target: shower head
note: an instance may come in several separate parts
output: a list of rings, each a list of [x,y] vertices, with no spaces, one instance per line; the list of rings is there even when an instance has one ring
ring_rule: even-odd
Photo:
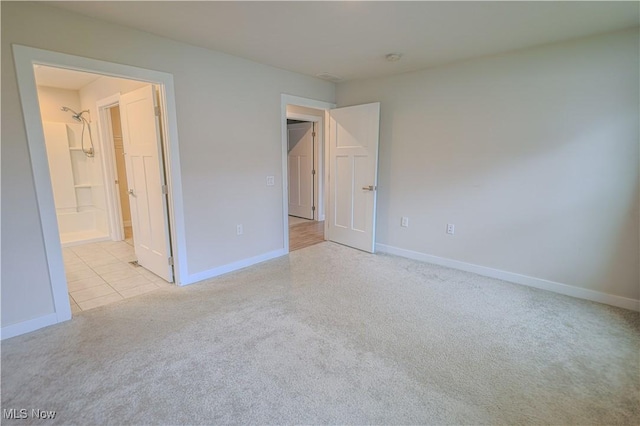
[[[70,112],[73,114],[72,117],[75,120],[79,122],[82,122],[83,117],[82,116],[85,112],[89,112],[88,110],[80,111],[82,112],[78,113],[72,109],[62,105],[61,110],[65,112]]]

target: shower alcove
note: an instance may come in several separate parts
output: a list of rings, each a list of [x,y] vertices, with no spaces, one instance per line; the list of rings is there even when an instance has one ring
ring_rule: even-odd
[[[58,122],[45,122],[43,124],[46,147],[61,243],[66,246],[109,239],[107,217],[105,208],[104,193],[100,166],[96,158],[87,156],[82,148],[82,125]]]

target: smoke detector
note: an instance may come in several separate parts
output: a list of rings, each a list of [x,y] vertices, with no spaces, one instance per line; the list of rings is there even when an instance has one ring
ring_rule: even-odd
[[[342,78],[327,72],[323,72],[315,75],[319,78],[321,79],[336,83],[342,81]]]
[[[400,60],[402,56],[402,54],[398,53],[390,53],[385,55],[385,59],[389,62],[395,62]]]

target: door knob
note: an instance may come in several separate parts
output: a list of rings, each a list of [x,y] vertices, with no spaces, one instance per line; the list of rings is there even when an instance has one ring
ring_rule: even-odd
[[[366,187],[361,188],[364,190],[371,191],[372,191],[376,190],[376,186],[370,185]]]

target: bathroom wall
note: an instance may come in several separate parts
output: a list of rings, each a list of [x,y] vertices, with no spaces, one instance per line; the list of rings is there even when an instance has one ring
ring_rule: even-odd
[[[92,211],[91,187],[78,187],[79,184],[86,184],[90,182],[91,169],[93,165],[93,159],[86,157],[81,151],[70,149],[70,146],[79,147],[82,134],[82,125],[72,119],[72,114],[61,110],[62,105],[77,111],[81,111],[79,91],[43,86],[38,86],[38,93],[42,120],[44,126],[47,154],[56,208],[58,225],[62,245],[78,242],[86,238],[106,237],[106,230],[97,230],[96,216]]]
[[[78,122],[72,119],[72,115],[68,112],[61,111],[61,106],[66,106],[77,111],[81,108],[80,96],[78,91],[57,88],[44,86],[38,86],[38,97],[40,105],[42,121],[76,124]]]
[[[38,98],[40,105],[40,114],[44,127],[47,156],[56,209],[58,216],[58,227],[61,234],[70,232],[60,221],[60,215],[67,213],[76,213],[78,209],[78,191],[75,187],[74,173],[85,172],[78,170],[78,164],[72,165],[72,160],[78,160],[69,149],[68,126],[74,129],[78,129],[78,122],[72,119],[71,113],[60,110],[64,106],[80,112],[80,96],[77,91],[44,86],[38,86]]]

